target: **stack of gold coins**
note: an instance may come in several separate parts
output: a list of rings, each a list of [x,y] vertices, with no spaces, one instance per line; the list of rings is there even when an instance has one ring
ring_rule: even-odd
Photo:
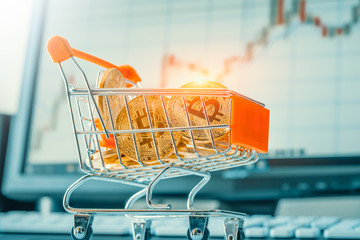
[[[169,101],[167,108],[168,110],[170,123],[172,127],[188,127],[189,125],[187,115],[187,111],[190,122],[190,126],[201,126],[212,125],[229,124],[230,99],[225,97],[204,97],[202,102],[200,96],[188,96],[184,97],[180,96],[172,96]],[[210,134],[212,134],[214,140],[223,138],[228,134],[228,129],[224,128],[215,128],[211,130],[206,129],[202,130],[194,130],[191,132],[196,143],[207,143],[211,142],[211,138]],[[204,82],[191,82],[181,87],[183,88],[226,88],[226,87],[218,83],[210,81]],[[185,140],[191,143],[191,136],[190,131],[181,131],[180,134]],[[184,104],[184,98],[185,100],[185,107]],[[203,109],[205,104],[205,110]],[[208,125],[207,119],[209,123]]]
[[[173,153],[174,147],[173,141],[169,131],[157,131],[153,133],[145,130],[150,130],[150,122],[153,128],[167,128],[169,127],[167,123],[165,113],[162,104],[160,96],[139,96],[129,102],[128,107],[131,121],[129,121],[128,113],[126,108],[123,108],[116,120],[116,129],[126,130],[131,129],[144,129],[144,131],[133,134],[118,134],[117,137],[118,144],[121,148],[121,152],[131,159],[139,162],[145,165],[153,165],[160,164],[159,159],[163,159]],[[180,136],[177,134],[173,133],[173,137],[175,145],[179,144]],[[163,96],[164,103],[167,104],[167,98]],[[148,107],[148,113],[146,107]]]
[[[170,163],[178,162],[181,159],[194,159],[200,156],[211,156],[217,154],[211,139],[211,134],[215,144],[221,142],[224,150],[227,143],[228,129],[224,128],[205,129],[201,129],[181,131],[160,131],[172,127],[188,127],[190,122],[190,126],[209,126],[223,124],[229,124],[230,99],[225,97],[173,96],[169,99],[166,97],[141,95],[128,102],[128,106],[126,108],[123,97],[118,95],[108,96],[115,130],[144,130],[134,133],[126,133],[116,134],[116,139],[121,155],[122,164],[127,168],[141,167],[142,165],[149,166],[161,164],[161,162]],[[106,168],[114,171],[124,169],[120,164],[118,153],[116,149],[110,149],[112,150],[102,151],[102,157],[104,164],[103,166],[99,152],[95,153],[91,158],[94,164],[95,168],[101,169]],[[99,87],[104,88],[114,88],[125,87],[126,83],[120,72],[115,69],[109,69],[104,74],[100,82]],[[99,109],[104,120],[106,127],[112,131],[111,120],[105,96],[99,96],[98,101],[99,105]],[[194,82],[186,84],[181,88],[227,88],[216,82],[207,81],[202,83]],[[196,148],[192,143],[190,131],[196,144]],[[168,113],[168,118],[164,115]]]
[[[96,154],[91,155],[91,160],[93,164],[94,169],[100,170],[104,167],[111,170],[119,170],[124,169],[121,165],[119,159],[118,154],[116,149],[109,149],[111,150],[101,151],[101,156],[99,152],[94,153]],[[127,167],[140,165],[139,164],[131,159],[130,159],[124,155],[121,155],[121,160],[123,165]],[[104,165],[102,165],[101,158],[102,157]]]

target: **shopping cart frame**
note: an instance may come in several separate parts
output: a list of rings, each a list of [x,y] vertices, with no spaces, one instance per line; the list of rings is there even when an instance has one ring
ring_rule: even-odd
[[[73,239],[90,239],[92,235],[92,223],[95,214],[115,214],[124,215],[135,219],[133,223],[133,234],[134,240],[141,240],[149,238],[151,221],[158,218],[175,217],[185,217],[189,218],[188,238],[194,240],[206,240],[209,236],[207,225],[209,217],[219,217],[224,218],[224,224],[225,236],[227,240],[235,240],[244,238],[242,228],[245,214],[221,210],[197,210],[193,208],[195,196],[210,179],[210,171],[226,169],[255,163],[258,159],[258,152],[267,152],[269,111],[265,109],[263,104],[233,91],[225,89],[145,89],[139,88],[119,89],[91,88],[85,73],[73,56],[82,58],[107,68],[120,68],[112,64],[72,48],[65,39],[57,36],[51,39],[48,44],[48,50],[53,60],[58,66],[64,81],[77,150],[80,168],[86,174],[68,188],[63,199],[63,205],[66,211],[74,214],[74,225],[71,232]],[[250,111],[260,113],[262,123],[268,124],[262,130],[260,143],[250,139],[251,147],[246,146],[246,142],[240,146],[233,144],[234,117],[232,115],[233,109],[229,113],[229,124],[211,124],[207,113],[205,101],[206,97],[219,97],[228,98],[232,108],[240,101],[245,101],[250,107]],[[70,199],[73,191],[89,180],[111,181],[143,188],[128,199],[124,209],[97,209],[77,208],[70,206]],[[152,193],[158,182],[163,179],[178,177],[188,175],[196,175],[202,178],[190,192],[187,199],[187,210],[172,210],[170,204],[152,204]],[[129,167],[123,163],[118,143],[115,139],[120,169],[115,170],[107,168],[102,153],[102,147],[99,140],[102,135],[109,139],[111,135],[115,137],[119,134],[131,134],[136,152],[138,167]],[[149,121],[150,127],[146,129],[134,129],[131,124],[128,96],[142,96]],[[171,126],[164,99],[168,96],[181,96],[185,110],[188,126]],[[148,165],[140,159],[135,136],[143,132],[151,134],[155,148],[158,164],[154,165]],[[116,129],[113,120],[112,112],[109,101],[109,96],[122,96],[125,106],[131,129]],[[152,127],[148,105],[147,96],[159,96],[164,113],[166,117],[167,127],[163,128]],[[176,160],[169,162],[160,157],[156,145],[155,132],[170,132]],[[199,96],[206,121],[205,125],[192,127],[188,110],[186,106],[186,96]],[[179,131],[188,131],[190,135],[190,142],[195,158],[184,158],[179,155],[173,134]],[[79,70],[86,86],[85,88],[76,88],[70,84],[61,63],[70,58]],[[214,154],[202,155],[198,151],[197,144],[193,134],[194,130],[207,130],[209,134],[209,140]],[[227,145],[219,150],[212,131],[217,128],[228,129]],[[111,124],[111,129],[106,126],[96,100],[97,95],[105,97]],[[135,202],[145,196],[148,209],[142,210],[132,209]],[[100,156],[100,167],[95,167],[90,159],[96,151]],[[130,86],[141,86],[139,77],[131,79],[125,79]],[[81,151],[80,137],[84,138],[87,158]],[[95,122],[97,116],[104,130],[96,129]],[[84,117],[81,106],[85,104],[88,109],[88,116]],[[90,127],[86,127],[84,121],[88,122]]]

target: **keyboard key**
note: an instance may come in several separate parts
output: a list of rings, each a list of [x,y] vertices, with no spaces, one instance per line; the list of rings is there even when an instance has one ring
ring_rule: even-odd
[[[73,224],[72,220],[68,222],[56,223],[46,222],[46,220],[32,216],[29,217],[25,216],[20,220],[18,219],[10,221],[6,218],[0,222],[0,232],[23,233],[43,233],[58,234],[69,233],[70,230]],[[29,221],[32,219],[34,221]]]
[[[306,227],[310,226],[311,222],[312,222],[316,219],[315,217],[307,216],[300,216],[302,217],[297,217],[290,222],[291,225],[297,227],[297,228],[302,227]]]
[[[352,229],[347,229],[329,228],[331,229],[326,229],[324,232],[324,237],[328,239],[360,239],[360,230]]]
[[[288,224],[293,218],[292,217],[278,216],[280,217],[275,217],[271,219],[266,219],[268,220],[264,221],[263,225],[266,227],[272,228],[275,227]]]
[[[341,219],[337,217],[322,217],[318,219],[317,219],[313,222],[311,224],[312,227],[315,227],[320,229],[321,230],[325,229],[336,223]]]
[[[244,233],[247,238],[266,238],[268,235],[269,228],[265,227],[252,227],[248,228],[245,228]]]
[[[315,239],[319,237],[320,237],[320,230],[321,229],[312,227],[310,228],[299,228],[295,230],[295,237],[298,238],[304,239],[305,238]]]
[[[213,237],[219,237],[224,238],[225,236],[224,219],[222,218],[211,218],[209,219],[208,228],[210,232],[210,235]]]
[[[264,220],[273,218],[273,216],[271,215],[264,215],[257,214],[253,215],[249,218],[254,219],[259,219]]]
[[[245,220],[244,223],[244,228],[257,227],[261,227],[263,224],[263,220],[259,219],[247,219],[249,220]]]
[[[102,234],[127,235],[128,235],[131,229],[131,220],[123,216],[109,215],[95,215],[93,225],[93,230],[95,233]]]
[[[151,231],[152,235],[159,236],[167,237],[171,236],[178,237],[185,237],[188,227],[188,219],[186,218],[179,218],[181,219],[174,218],[168,219],[170,218],[168,218],[161,220],[153,221],[151,225]]]
[[[251,227],[262,227],[264,222],[272,217],[271,215],[255,215],[246,219],[245,218],[244,224],[244,228]]]
[[[331,229],[351,229],[359,225],[360,225],[360,219],[345,219],[343,220],[342,220],[332,226],[331,225]]]
[[[290,238],[294,237],[294,235],[295,227],[291,226],[292,225],[289,225],[285,226],[279,226],[271,229],[269,233],[269,236],[272,238]]]
[[[188,226],[181,225],[177,226],[170,225],[166,224],[163,224],[161,227],[160,225],[156,227],[151,229],[152,236],[153,235],[161,237],[168,237],[172,236],[181,237],[185,237],[187,232]],[[213,232],[209,233],[212,234],[212,233]]]

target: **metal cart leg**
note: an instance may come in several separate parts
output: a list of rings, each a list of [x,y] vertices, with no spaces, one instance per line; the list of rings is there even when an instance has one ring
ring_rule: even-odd
[[[235,218],[227,218],[224,220],[225,236],[225,240],[241,240],[245,239],[243,228],[243,224],[244,220],[243,219]]]
[[[71,236],[73,240],[89,240],[92,238],[93,234],[92,225],[94,217],[93,214],[86,214],[82,215],[74,215],[74,225],[71,230]]]
[[[147,188],[146,195],[146,202],[149,208],[152,209],[171,209],[171,205],[169,204],[153,204],[151,200],[152,198],[152,193],[155,186],[163,177],[167,172],[175,171],[182,172],[186,173],[190,175],[194,175],[198,176],[203,177],[199,183],[192,189],[188,196],[187,204],[187,208],[190,210],[193,209],[193,204],[195,196],[209,181],[211,177],[210,173],[206,172],[195,171],[193,170],[182,168],[170,166],[168,166],[161,171],[149,184]],[[135,193],[140,195],[141,191],[137,193]]]
[[[131,196],[128,200],[125,205],[125,208],[123,209],[131,209],[136,201],[138,200],[142,197],[146,195],[147,189],[148,188],[145,188],[141,190]]]
[[[187,238],[190,240],[205,240],[209,239],[209,235],[210,235],[209,231],[207,227],[208,222],[208,218],[207,216],[191,215],[189,217],[189,228],[187,232]]]
[[[150,220],[144,221],[146,220],[137,220],[139,221],[135,221],[132,223],[133,237],[134,240],[146,240],[150,239],[150,230],[151,222]]]

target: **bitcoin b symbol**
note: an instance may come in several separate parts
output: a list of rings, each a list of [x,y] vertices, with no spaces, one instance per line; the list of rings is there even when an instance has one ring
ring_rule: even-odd
[[[223,113],[219,112],[220,108],[220,105],[218,100],[214,99],[207,99],[205,102],[205,107],[209,106],[213,106],[214,108],[214,110],[212,114],[208,116],[210,123],[211,123],[215,120],[217,120],[219,123],[221,120],[222,119],[217,117],[218,114],[221,118],[222,117],[225,115]],[[198,111],[193,105],[201,101],[200,97],[196,97],[191,100],[186,99],[186,101],[189,105],[188,104],[189,114],[191,114],[197,116],[203,119],[205,119],[205,112],[203,112],[203,108],[201,107]],[[208,109],[207,112],[209,115]]]
[[[170,155],[174,148],[172,140],[169,133],[165,131],[152,134],[149,130],[151,125],[154,128],[168,128],[160,97],[156,96],[147,96],[148,106],[149,111],[145,108],[143,96],[139,96],[129,102],[129,111],[131,118],[131,123],[133,124],[133,128],[130,127],[130,123],[128,120],[127,112],[126,108],[123,108],[118,117],[116,123],[116,129],[144,129],[144,131],[135,133],[135,134],[139,156],[136,154],[131,133],[118,134],[117,139],[120,150],[130,159],[137,162],[140,161],[146,164],[159,164],[158,157],[164,158]],[[179,135],[174,134],[175,145],[177,145],[180,139]],[[157,149],[159,151],[156,151],[154,141],[156,141]],[[168,99],[164,98],[166,105]]]
[[[149,128],[149,124],[148,123],[145,127],[144,122],[144,121],[148,121],[147,117],[147,113],[143,110],[145,109],[141,109],[141,113],[140,111],[136,111],[136,115],[135,119],[136,123],[138,129],[142,129]],[[140,135],[139,133],[141,139],[140,144],[140,146],[148,145],[148,148],[152,148],[151,142],[152,144],[152,139],[150,138],[148,133],[141,132]]]
[[[188,127],[189,125],[195,127],[201,126],[229,124],[230,100],[229,98],[212,95],[213,96],[203,96],[204,101],[202,101],[201,96],[195,95],[185,97],[185,102],[186,106],[184,106],[183,97],[181,96],[173,96],[171,97],[167,106],[169,115],[170,124],[174,127]],[[191,130],[192,135],[189,130],[179,131],[185,140],[191,144],[191,134],[196,142],[207,143],[211,141],[211,134],[215,139],[219,139],[227,135],[229,129],[225,128],[217,128],[207,129],[201,128],[203,129],[197,129]],[[180,88],[221,88],[226,89],[226,87],[216,82],[208,81],[202,82],[191,82],[184,85]],[[205,120],[208,119],[209,123]]]

